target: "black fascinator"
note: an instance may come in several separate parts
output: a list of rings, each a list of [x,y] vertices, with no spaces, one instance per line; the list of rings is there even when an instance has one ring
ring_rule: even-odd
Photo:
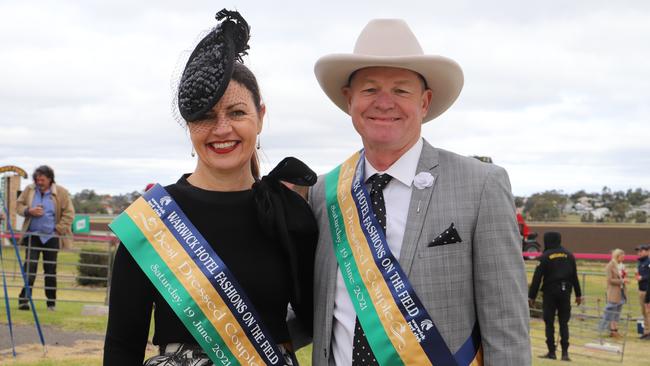
[[[218,102],[224,93],[231,79],[234,62],[242,62],[242,58],[249,48],[248,44],[250,28],[244,18],[236,11],[231,11],[224,9],[216,13],[216,19],[221,22],[200,41],[191,54],[181,77],[178,89],[178,105],[180,113],[185,121],[191,122],[203,119],[207,112],[211,110]]]

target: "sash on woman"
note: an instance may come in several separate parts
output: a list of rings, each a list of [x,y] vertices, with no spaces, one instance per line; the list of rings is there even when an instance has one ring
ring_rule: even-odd
[[[162,296],[215,365],[281,365],[285,362],[282,354],[264,326],[252,303],[227,267],[162,186],[156,185],[139,198],[109,225]]]
[[[377,361],[381,365],[482,366],[482,357],[480,331],[477,323],[468,339],[455,354],[451,352],[388,246],[385,236],[373,213],[368,192],[364,184],[364,154],[363,149],[326,175],[325,189],[330,228],[338,264],[358,318]]]

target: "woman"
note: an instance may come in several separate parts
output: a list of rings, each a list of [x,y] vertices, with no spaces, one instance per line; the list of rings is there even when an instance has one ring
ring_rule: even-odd
[[[312,185],[316,179],[315,174],[298,160],[289,157],[260,181],[255,148],[265,111],[254,75],[240,61],[247,48],[249,26],[239,14],[223,10],[217,13],[217,20],[224,20],[201,40],[191,55],[181,78],[178,93],[179,112],[187,124],[193,147],[199,157],[193,173],[184,175],[175,183],[164,188],[157,186],[148,191],[141,202],[148,204],[159,191],[166,195],[159,201],[164,203],[156,213],[163,220],[175,204],[188,217],[182,228],[198,229],[197,240],[191,242],[195,261],[199,258],[209,274],[203,283],[193,278],[186,287],[173,285],[177,279],[180,284],[185,276],[194,275],[185,262],[165,274],[159,271],[158,262],[150,266],[156,270],[154,278],[143,263],[155,257],[156,240],[139,246],[154,253],[149,259],[137,251],[131,237],[120,231],[120,224],[138,201],[110,225],[123,242],[116,254],[111,287],[108,325],[105,344],[104,365],[142,365],[149,331],[152,306],[154,310],[154,328],[153,343],[159,347],[159,354],[146,361],[144,365],[212,365],[228,355],[239,359],[249,357],[239,346],[243,344],[253,345],[252,351],[258,350],[258,364],[265,364],[264,357],[273,357],[273,350],[279,350],[279,364],[296,365],[286,322],[288,303],[310,333],[312,310],[312,265],[318,229],[308,205],[299,195],[285,187],[280,181],[301,185]],[[174,301],[191,301],[190,296],[201,284],[212,284],[215,288],[201,287],[201,294],[191,306],[179,305]],[[165,243],[166,253],[160,255],[161,263],[184,256]],[[274,341],[261,347],[259,340],[263,335]],[[210,248],[198,246],[201,235]],[[222,317],[236,320],[232,323],[218,323]],[[230,331],[239,325],[242,331],[236,336]],[[219,344],[214,341],[220,334],[225,341]],[[208,333],[212,324],[214,320],[215,334]],[[213,251],[216,261],[205,253]],[[257,318],[261,327],[251,326]],[[204,309],[204,318],[195,314]],[[181,225],[175,220],[171,230]],[[234,279],[226,281],[225,275],[232,275]],[[209,296],[211,291],[224,297]],[[168,291],[160,290],[163,282]]]
[[[622,337],[618,331],[617,324],[619,320],[623,305],[626,301],[626,285],[629,281],[625,276],[625,268],[623,263],[625,255],[624,251],[620,249],[614,249],[612,252],[612,259],[605,267],[607,278],[607,304],[604,310],[603,317],[599,326],[600,331],[604,331],[609,325],[610,336],[616,338]]]

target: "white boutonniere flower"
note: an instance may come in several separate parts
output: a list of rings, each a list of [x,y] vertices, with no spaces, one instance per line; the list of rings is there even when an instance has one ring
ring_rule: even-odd
[[[428,172],[419,172],[414,178],[414,179],[413,183],[416,188],[421,189],[427,188],[432,186],[434,181],[434,177]]]

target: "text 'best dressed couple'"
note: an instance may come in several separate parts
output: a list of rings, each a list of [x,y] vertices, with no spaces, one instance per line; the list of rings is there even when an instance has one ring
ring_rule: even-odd
[[[194,47],[178,84],[177,106],[197,156],[196,169],[169,186],[155,185],[110,224],[121,242],[114,263],[103,365],[298,365],[295,350],[312,340],[312,365],[356,365],[515,366],[530,365],[527,288],[514,205],[507,173],[498,166],[436,148],[421,136],[422,125],[444,113],[456,101],[464,82],[460,66],[446,57],[426,55],[405,21],[391,19],[371,20],[361,32],[351,53],[322,56],[315,64],[316,79],[329,99],[349,116],[364,145],[329,173],[318,176],[297,158],[285,158],[267,175],[260,177],[257,154],[266,109],[254,74],[244,65],[241,57],[247,53],[250,27],[238,12],[223,10],[217,13],[218,24]],[[151,326],[156,353],[145,352]]]

